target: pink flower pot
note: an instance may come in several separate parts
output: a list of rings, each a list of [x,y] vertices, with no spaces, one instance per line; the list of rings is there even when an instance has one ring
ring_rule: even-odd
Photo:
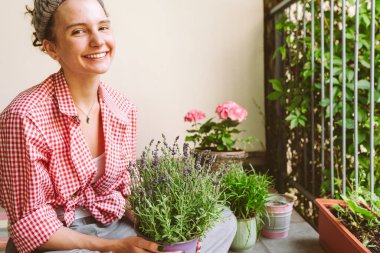
[[[177,244],[164,245],[165,251],[171,251],[169,252],[178,251],[182,251],[186,253],[195,253],[196,251],[196,249],[198,240],[197,238],[186,242],[175,243]]]
[[[287,238],[289,230],[293,205],[295,199],[291,196],[287,195],[276,194],[272,194],[268,199],[268,203],[266,204],[266,208],[268,213],[268,217],[264,217],[264,227],[261,233],[264,237],[272,239],[278,239]]]

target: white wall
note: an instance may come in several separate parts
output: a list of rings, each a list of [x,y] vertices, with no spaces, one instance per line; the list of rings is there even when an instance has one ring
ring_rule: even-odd
[[[139,108],[138,147],[139,152],[153,138],[157,138],[164,132],[171,141],[179,134],[183,139],[190,124],[183,122],[183,117],[188,110],[195,108],[203,110],[209,117],[215,116],[214,111],[217,105],[228,100],[233,100],[248,109],[248,119],[240,127],[247,130],[246,135],[253,135],[265,142],[264,119],[259,114],[259,110],[254,104],[254,100],[264,111],[263,29],[263,0],[105,0],[113,25],[117,42],[117,54],[111,70],[104,76],[104,80],[128,96]],[[48,75],[58,69],[58,65],[32,45],[30,21],[24,14],[24,5],[33,2],[30,0],[7,1],[6,8],[0,8],[0,20],[2,28],[0,67],[1,75],[0,112],[21,91],[41,81]],[[248,148],[254,150],[264,149],[259,144]]]

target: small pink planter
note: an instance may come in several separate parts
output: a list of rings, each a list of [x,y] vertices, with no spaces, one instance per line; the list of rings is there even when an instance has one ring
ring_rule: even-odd
[[[195,253],[196,251],[196,250],[198,239],[194,239],[186,242],[184,242],[168,245],[164,245],[165,251],[169,251],[171,252],[178,251],[182,251],[186,253]]]
[[[196,252],[198,241],[200,239],[196,238],[195,239],[183,242],[174,243],[172,244],[168,244],[161,242],[156,242],[164,247],[165,252],[171,252],[178,251],[186,253],[196,253]],[[145,239],[146,240],[155,242],[154,241],[144,235],[137,229],[136,230],[137,235]]]
[[[266,208],[268,213],[268,217],[264,217],[264,227],[261,233],[263,236],[272,239],[279,239],[286,238],[288,235],[293,207],[294,202],[296,198],[294,196],[278,194],[273,194],[267,199],[268,203],[266,204]]]

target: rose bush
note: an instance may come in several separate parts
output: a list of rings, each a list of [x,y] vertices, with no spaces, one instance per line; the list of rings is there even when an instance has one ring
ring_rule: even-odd
[[[191,134],[186,136],[185,141],[194,142],[195,146],[204,149],[208,149],[220,151],[230,151],[237,150],[235,144],[240,140],[243,142],[251,140],[252,136],[244,140],[235,138],[233,136],[242,132],[236,127],[247,118],[248,113],[246,109],[232,101],[227,101],[227,102],[220,104],[216,107],[215,112],[218,116],[220,120],[216,122],[213,117],[202,124],[198,122],[198,121],[206,117],[204,112],[197,110],[191,110],[185,115],[184,120],[186,122],[192,123],[192,128],[186,131]]]

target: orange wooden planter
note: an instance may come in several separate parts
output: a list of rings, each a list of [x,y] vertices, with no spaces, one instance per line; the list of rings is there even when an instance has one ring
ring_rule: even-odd
[[[329,199],[316,199],[315,202],[319,209],[319,242],[325,251],[329,253],[372,253],[332,214],[328,208],[336,204],[345,204],[345,202],[341,200]]]

